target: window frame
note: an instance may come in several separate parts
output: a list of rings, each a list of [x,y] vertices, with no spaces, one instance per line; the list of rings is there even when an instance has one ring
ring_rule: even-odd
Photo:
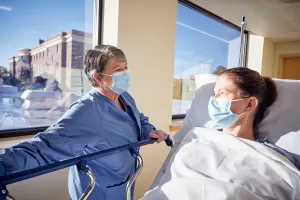
[[[102,43],[102,36],[103,8],[103,0],[94,0],[94,9],[93,7],[94,14],[93,21],[94,25],[93,32],[93,47]],[[45,131],[48,127],[49,126],[44,126],[42,127],[26,128],[16,129],[0,130],[0,138],[16,137],[30,135],[34,135],[40,132],[41,132]],[[47,56],[49,56],[48,54],[49,48],[47,48]]]
[[[187,0],[178,0],[178,4],[184,5],[185,6],[206,16],[225,25],[238,31],[241,32],[241,27],[238,26],[218,16],[203,8]],[[245,41],[246,45],[245,60],[247,60],[248,50],[248,42],[249,32],[246,30],[244,31],[245,35]],[[172,115],[172,120],[177,119],[184,119],[186,115],[187,114],[175,114],[177,115]],[[246,63],[246,68],[247,66],[247,61]]]

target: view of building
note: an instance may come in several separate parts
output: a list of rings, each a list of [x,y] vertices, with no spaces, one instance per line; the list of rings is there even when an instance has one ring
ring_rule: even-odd
[[[10,59],[9,62],[10,69],[12,76],[19,80],[29,79],[33,77],[40,76],[46,78],[53,78],[57,80],[64,91],[82,87],[83,83],[87,81],[82,71],[83,67],[83,58],[86,50],[92,48],[92,34],[83,32],[76,30],[69,30],[71,31],[59,33],[45,40],[39,40],[39,45],[31,49],[25,49],[19,50],[17,56]]]
[[[30,78],[31,74],[31,67],[30,69],[31,63],[31,56],[30,49],[21,49],[23,50],[19,50],[17,55],[16,57],[12,57],[9,61],[10,71],[12,74],[12,76],[20,80],[22,80]]]

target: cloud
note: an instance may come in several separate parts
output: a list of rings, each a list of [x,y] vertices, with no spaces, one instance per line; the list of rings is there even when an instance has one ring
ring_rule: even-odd
[[[228,43],[230,42],[226,40],[213,35],[206,32],[202,31],[198,29],[187,25],[178,21],[176,23],[181,26],[185,27],[197,32],[208,36],[224,42]]]
[[[11,11],[12,11],[12,8],[11,7],[7,7],[3,6],[0,5],[0,10]]]

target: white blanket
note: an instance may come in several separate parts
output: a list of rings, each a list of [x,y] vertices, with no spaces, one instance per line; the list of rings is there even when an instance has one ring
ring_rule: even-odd
[[[142,200],[151,200],[155,199],[160,200],[198,200],[239,199],[243,200],[270,199],[280,199],[284,200],[293,199],[300,199],[300,173],[289,160],[275,151],[259,143],[235,137],[225,133],[205,128],[195,128],[189,133],[181,143],[179,149],[165,174],[170,174],[170,180],[162,183],[152,190],[146,193]]]

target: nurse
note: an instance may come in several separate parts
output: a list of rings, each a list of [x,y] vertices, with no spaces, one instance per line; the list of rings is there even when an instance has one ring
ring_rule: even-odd
[[[162,130],[156,130],[154,126],[149,123],[148,118],[139,112],[134,100],[127,91],[129,87],[130,79],[126,58],[123,52],[119,49],[113,46],[105,45],[101,45],[87,52],[85,56],[85,72],[94,89],[73,104],[70,108],[55,124],[51,126],[44,132],[39,133],[30,141],[24,142],[10,148],[0,151],[0,176],[6,175],[71,158],[77,156],[84,155],[127,144],[150,138],[156,138],[158,143],[166,139],[167,135]],[[136,163],[136,157],[133,152],[126,151],[88,162],[88,166],[92,171],[96,178],[96,185],[88,200],[122,200],[126,199],[126,185],[128,180],[135,171]],[[88,177],[80,175],[75,166],[70,168],[69,175],[69,192],[72,199],[75,200],[79,199],[88,185],[89,181]],[[136,149],[137,154],[140,149]]]

